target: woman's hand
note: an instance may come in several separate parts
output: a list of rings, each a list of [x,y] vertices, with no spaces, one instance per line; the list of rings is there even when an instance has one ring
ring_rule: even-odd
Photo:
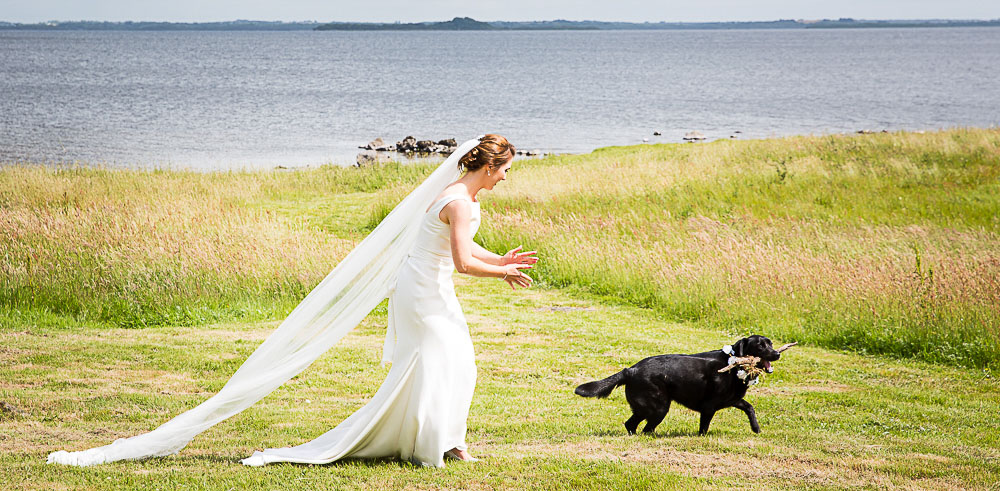
[[[500,264],[502,266],[513,264],[525,264],[529,265],[534,264],[539,260],[535,257],[536,251],[520,252],[523,247],[519,246],[518,247],[509,251],[501,257]]]
[[[530,277],[520,270],[527,269],[531,269],[532,265],[537,263],[538,259],[535,255],[537,251],[521,252],[523,247],[519,246],[509,251],[501,257],[500,264],[504,269],[505,276],[502,279],[509,284],[515,291],[517,286],[524,288],[530,287],[533,281]]]
[[[512,289],[516,290],[516,286],[520,286],[523,288],[529,288],[534,280],[521,271],[523,269],[529,269],[532,267],[527,264],[510,264],[505,266],[504,267],[504,275],[502,279],[511,286]]]

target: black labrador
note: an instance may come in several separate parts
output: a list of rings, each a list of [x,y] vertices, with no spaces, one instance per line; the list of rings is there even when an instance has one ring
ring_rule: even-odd
[[[760,429],[753,406],[743,399],[751,382],[750,378],[743,380],[736,369],[721,373],[717,371],[727,366],[730,356],[755,356],[762,359],[758,366],[768,372],[772,371],[770,362],[780,359],[780,353],[773,349],[771,340],[763,336],[754,335],[739,340],[731,346],[732,354],[719,350],[693,354],[672,354],[649,357],[605,379],[583,384],[576,388],[575,393],[579,396],[605,398],[618,386],[625,385],[625,394],[633,414],[624,424],[629,434],[635,434],[638,424],[645,420],[644,433],[652,433],[665,417],[673,400],[701,414],[699,434],[706,434],[714,414],[723,408],[736,407],[747,414],[753,432],[759,433]]]

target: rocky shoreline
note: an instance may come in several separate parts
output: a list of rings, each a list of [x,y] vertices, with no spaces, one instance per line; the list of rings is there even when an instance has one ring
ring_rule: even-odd
[[[427,157],[438,154],[447,157],[456,150],[458,143],[455,138],[449,138],[437,140],[429,139],[419,140],[411,135],[393,144],[386,143],[383,138],[379,137],[365,145],[357,147],[363,150],[356,157],[356,166],[362,166],[381,163],[396,160],[401,156],[409,158],[418,157]],[[680,141],[689,143],[706,142],[713,138],[718,139],[727,139],[723,137],[710,137],[699,131],[686,131]],[[540,150],[517,150],[517,156],[544,156],[549,154]],[[887,129],[878,130],[862,129],[854,132],[858,134],[889,133]],[[728,139],[736,139],[743,136],[741,130],[729,131]],[[663,137],[663,132],[655,129],[651,134],[655,137]],[[650,143],[650,138],[642,137],[641,143]],[[914,133],[924,133],[921,129]]]
[[[356,162],[357,167],[395,160],[392,158],[401,154],[408,157],[419,156],[428,156],[436,154],[447,156],[456,150],[458,143],[455,138],[449,138],[438,140],[419,140],[412,136],[408,136],[394,144],[388,144],[380,137],[359,148],[364,150],[357,155]],[[518,150],[516,155],[529,156],[541,156],[545,154],[539,150]]]

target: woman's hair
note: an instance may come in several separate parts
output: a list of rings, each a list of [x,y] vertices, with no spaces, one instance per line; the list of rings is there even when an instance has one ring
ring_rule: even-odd
[[[492,169],[498,168],[508,162],[515,154],[516,149],[505,137],[495,134],[486,134],[480,139],[480,143],[461,158],[459,162],[459,168],[468,171],[476,171],[487,165]]]

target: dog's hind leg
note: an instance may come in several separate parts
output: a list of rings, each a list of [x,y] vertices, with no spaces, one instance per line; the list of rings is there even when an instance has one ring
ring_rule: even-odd
[[[646,424],[643,430],[643,434],[652,434],[656,428],[662,421],[668,413],[670,405],[669,399],[663,408],[659,408],[650,414],[646,419]]]
[[[633,414],[624,424],[629,434],[635,435],[639,423],[645,419],[637,413],[633,413]]]
[[[631,409],[633,414],[624,424],[629,434],[635,434],[639,423],[646,419],[651,414],[655,412],[655,406],[647,393],[650,389],[638,383],[630,383],[625,386],[625,391],[626,399]]]
[[[753,406],[748,402],[744,400],[740,400],[735,404],[733,406],[743,411],[748,416],[752,431],[755,433],[761,433],[760,427],[755,414],[755,410]]]
[[[701,414],[699,431],[699,435],[703,435],[707,434],[710,424],[714,416],[715,411],[702,411]]]
[[[653,414],[648,418],[643,430],[643,434],[652,434],[657,426],[662,422],[666,415],[666,412]]]

